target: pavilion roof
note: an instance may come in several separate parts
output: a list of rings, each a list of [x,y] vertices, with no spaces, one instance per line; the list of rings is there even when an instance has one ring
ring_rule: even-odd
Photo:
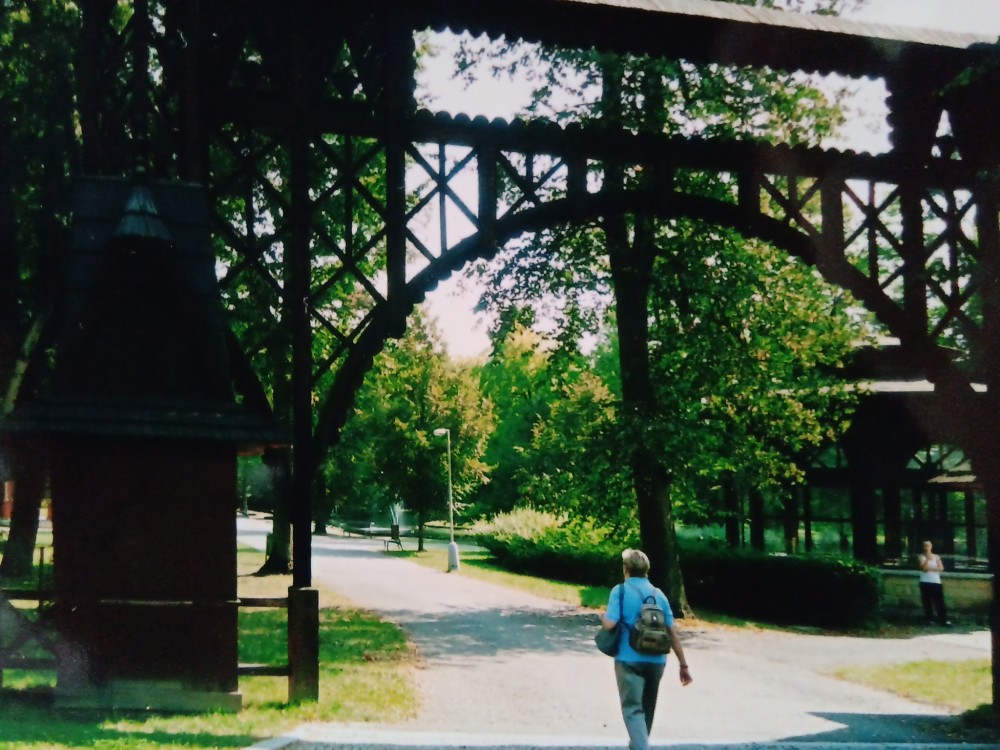
[[[999,49],[991,37],[863,22],[841,18],[736,5],[715,0],[506,0],[501,3],[461,0],[424,0],[407,4],[404,11],[419,26],[514,38],[574,48],[588,48],[636,54],[655,54],[698,62],[771,67],[777,69],[840,74],[856,77],[881,77],[898,70],[957,70],[980,58],[997,56]]]

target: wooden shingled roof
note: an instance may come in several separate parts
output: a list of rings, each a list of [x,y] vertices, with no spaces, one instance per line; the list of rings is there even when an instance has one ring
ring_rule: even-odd
[[[561,46],[674,57],[694,62],[757,66],[862,77],[879,77],[905,69],[957,70],[966,65],[997,54],[996,40],[985,36],[866,23],[841,18],[764,9],[710,0],[505,0],[501,2],[458,0],[422,0],[393,6],[393,12],[406,16],[414,28],[448,29]]]

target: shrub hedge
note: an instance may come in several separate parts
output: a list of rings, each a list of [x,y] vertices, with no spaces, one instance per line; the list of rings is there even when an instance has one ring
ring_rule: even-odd
[[[687,598],[694,609],[704,608],[718,613],[776,623],[838,628],[864,627],[878,622],[880,581],[877,570],[850,560],[822,557],[777,556],[751,552],[685,547],[680,550]],[[589,586],[611,586],[621,581],[620,556],[622,548],[636,544],[608,539],[603,532],[581,524],[568,524],[549,518],[529,529],[519,519],[520,528],[498,528],[478,536],[478,540],[505,569]]]
[[[593,586],[604,585],[610,587],[621,580],[620,545],[612,547],[605,542],[595,546],[573,544],[572,535],[566,535],[553,531],[545,531],[538,538],[513,537],[502,539],[483,535],[479,539],[479,544],[487,549],[500,565],[508,570],[567,582]]]
[[[880,578],[876,569],[857,562],[840,558],[805,556],[779,556],[728,550],[682,549],[681,558],[686,593],[693,608],[703,607],[716,612],[781,624],[793,624],[837,628],[863,627],[875,624],[879,620]]]

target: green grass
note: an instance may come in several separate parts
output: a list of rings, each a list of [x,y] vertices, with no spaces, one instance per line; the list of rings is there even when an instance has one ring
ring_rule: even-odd
[[[606,587],[595,587],[549,580],[510,572],[492,562],[489,553],[485,551],[463,551],[460,556],[460,567],[458,572],[462,575],[578,606],[596,609],[602,609],[607,605],[610,589]],[[391,552],[391,554],[404,556],[413,561],[430,567],[447,570],[447,549],[437,547],[420,552],[407,550],[402,552]]]
[[[33,569],[30,574],[19,580],[3,580],[3,588],[22,590],[32,590],[51,587],[53,576],[53,565],[52,532],[43,530],[39,530],[36,536],[36,541],[33,556]],[[7,541],[6,537],[0,541],[0,556],[2,556]],[[8,527],[2,527],[6,533]]]
[[[959,661],[943,661],[931,660],[899,664],[841,668],[832,672],[836,677],[892,692],[916,701],[942,706],[958,711],[967,711],[992,701],[990,660],[986,659],[972,659]]]
[[[4,690],[0,692],[0,750],[58,750],[87,747],[96,750],[122,750],[138,748],[242,748],[308,721],[366,722],[403,720],[416,713],[417,699],[412,676],[417,661],[400,628],[352,608],[321,589],[320,642],[320,701],[295,705],[287,704],[287,677],[245,677],[240,680],[244,709],[238,714],[167,715],[100,711],[52,711],[43,688],[53,685],[53,674],[5,671]],[[285,610],[240,610],[240,661],[263,663],[286,663]],[[263,553],[241,549],[239,592],[244,597],[284,596],[291,581],[290,576],[254,577],[247,575],[261,566]]]

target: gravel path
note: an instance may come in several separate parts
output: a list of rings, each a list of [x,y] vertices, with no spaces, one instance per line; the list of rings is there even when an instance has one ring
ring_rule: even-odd
[[[536,736],[567,745],[622,745],[624,736],[611,663],[592,644],[597,614],[556,602],[436,570],[385,554],[381,540],[314,536],[313,581],[339,593],[352,602],[400,624],[418,648],[423,660],[417,678],[422,700],[418,717],[402,725],[312,726],[299,734],[313,739],[349,730],[489,736]],[[836,679],[825,673],[837,665],[911,661],[925,658],[958,659],[988,656],[990,645],[989,632],[943,632],[902,639],[872,639],[698,626],[684,630],[685,647],[695,683],[681,689],[674,664],[668,664],[653,732],[654,741],[694,743],[920,743],[949,741],[954,722],[946,711]],[[268,525],[260,520],[239,519],[240,541],[262,547]]]

